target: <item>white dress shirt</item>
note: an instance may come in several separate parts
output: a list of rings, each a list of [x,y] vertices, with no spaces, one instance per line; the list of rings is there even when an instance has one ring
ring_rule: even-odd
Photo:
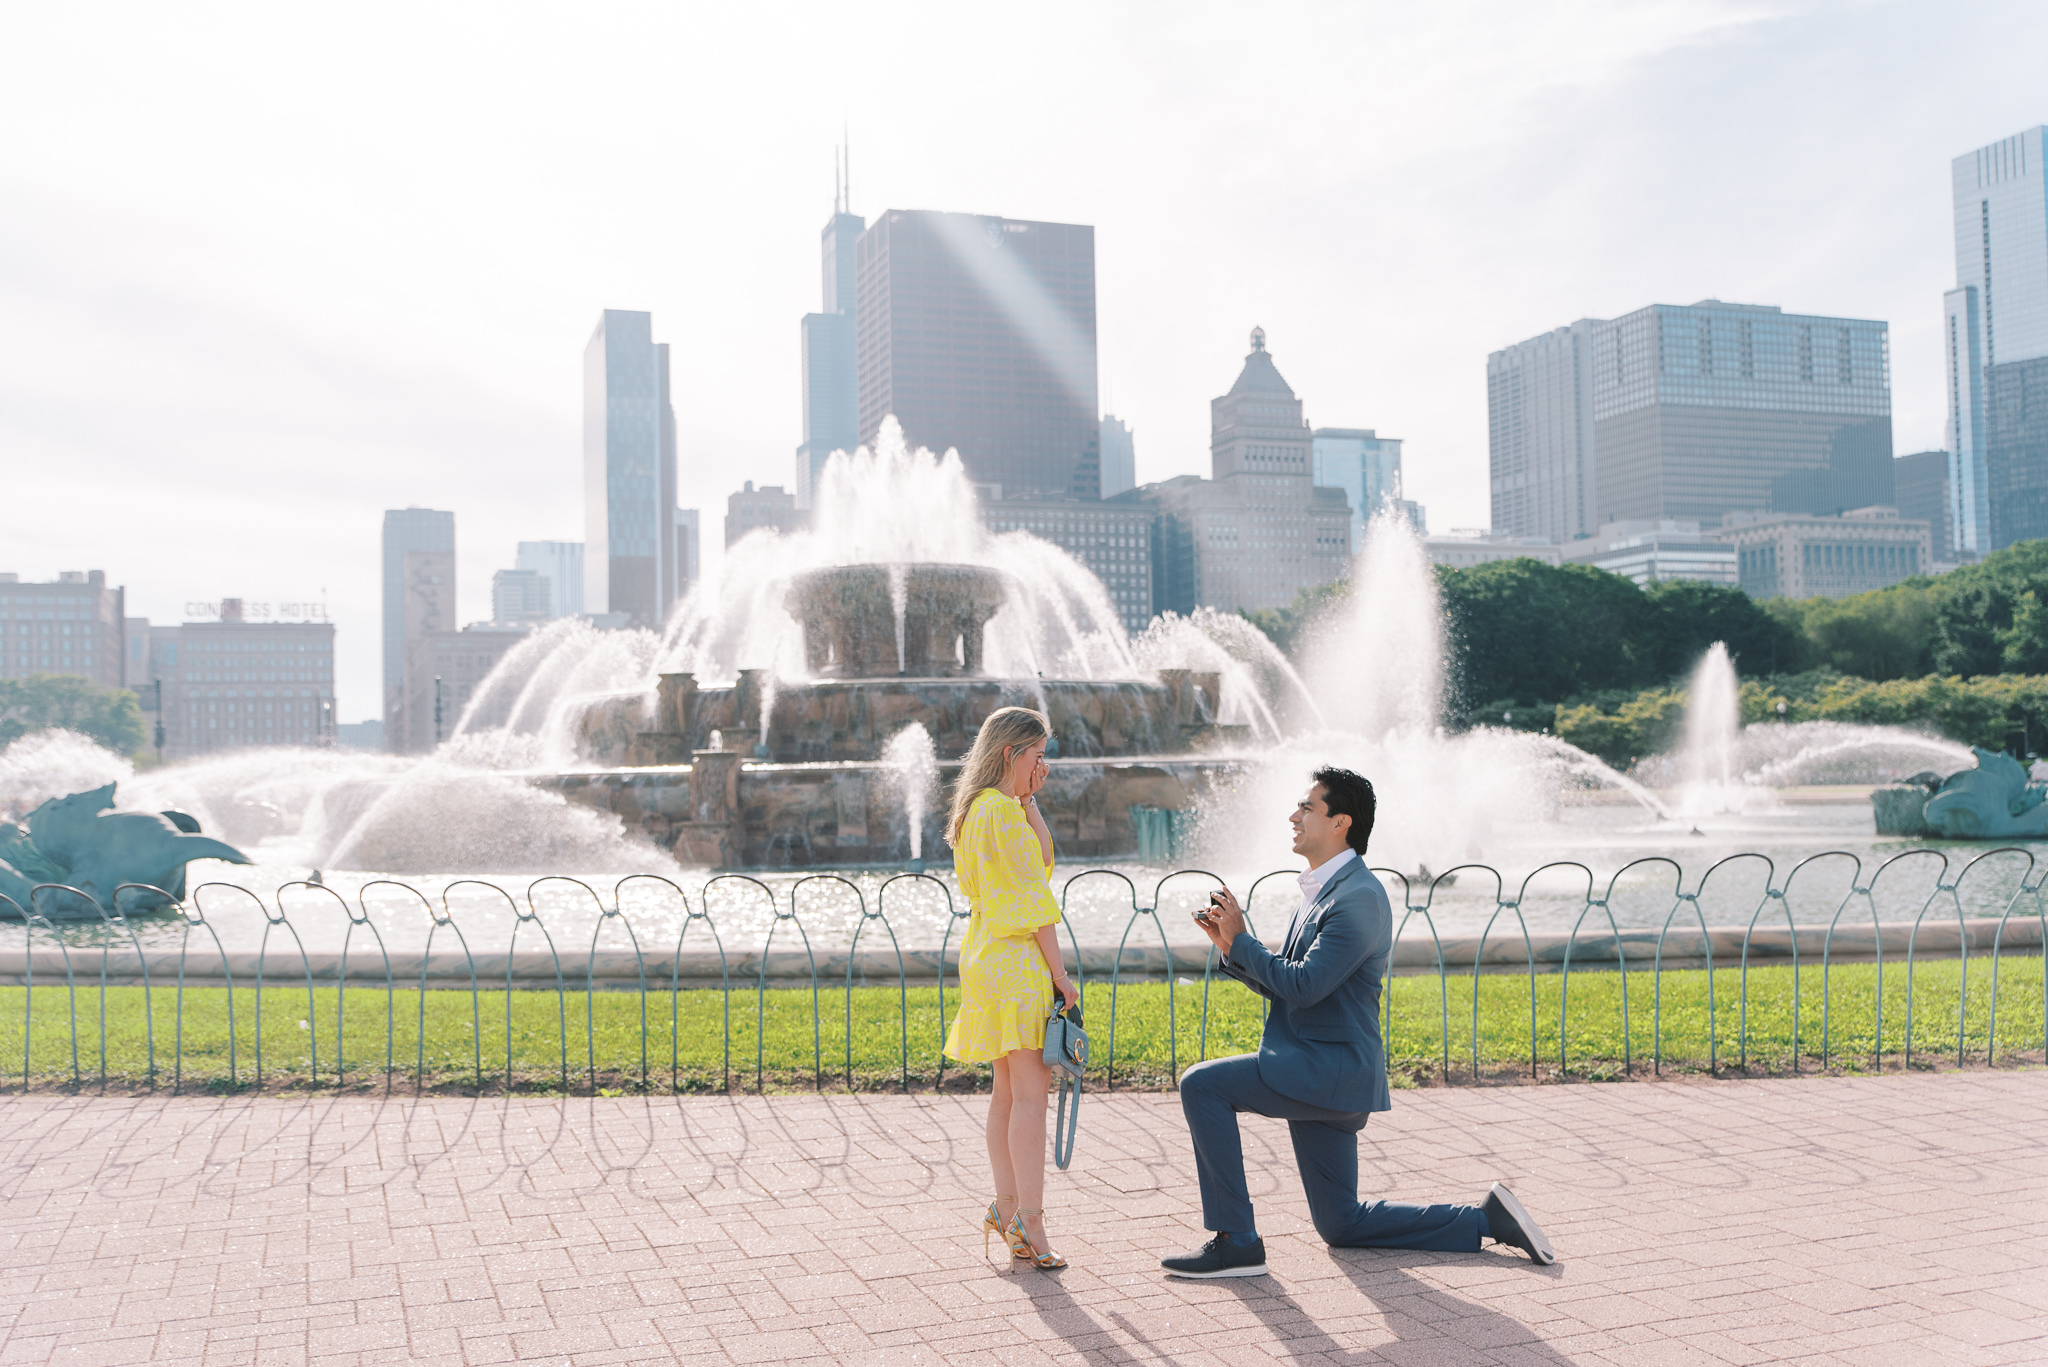
[[[1302,892],[1302,900],[1290,925],[1287,939],[1292,940],[1306,920],[1311,910],[1330,880],[1350,862],[1359,859],[1356,851],[1347,845],[1340,853],[1321,864],[1298,875],[1298,883]]]

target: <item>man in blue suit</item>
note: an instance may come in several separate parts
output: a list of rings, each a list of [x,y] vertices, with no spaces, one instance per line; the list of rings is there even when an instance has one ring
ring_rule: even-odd
[[[1205,1061],[1183,1073],[1179,1089],[1196,1156],[1205,1225],[1216,1236],[1194,1253],[1161,1260],[1168,1273],[1186,1277],[1257,1276],[1267,1271],[1244,1172],[1238,1112],[1287,1120],[1315,1228],[1330,1246],[1477,1251],[1485,1237],[1522,1249],[1538,1264],[1556,1261],[1548,1241],[1507,1187],[1496,1182],[1481,1205],[1359,1202],[1357,1136],[1372,1112],[1390,1109],[1378,1008],[1392,948],[1392,912],[1383,886],[1363,861],[1377,806],[1371,782],[1346,768],[1322,768],[1292,814],[1294,852],[1306,858],[1301,902],[1278,954],[1251,935],[1234,895],[1221,890],[1195,919],[1223,956],[1222,969],[1272,1003],[1258,1053]]]

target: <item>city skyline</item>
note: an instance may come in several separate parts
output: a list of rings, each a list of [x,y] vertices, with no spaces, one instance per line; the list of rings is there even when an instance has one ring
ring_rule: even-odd
[[[1205,470],[1210,358],[1258,321],[1282,336],[1312,423],[1360,422],[1403,436],[1406,492],[1446,527],[1486,522],[1483,356],[1560,320],[1709,295],[1890,323],[1897,451],[1938,447],[1946,419],[1939,297],[1956,283],[1946,164],[2043,119],[2025,54],[2048,22],[2027,8],[1748,11],[1725,5],[1677,5],[1597,24],[1569,9],[1397,16],[1290,10],[1310,78],[1275,79],[1277,61],[1235,51],[1219,11],[1190,11],[1166,37],[1131,16],[1102,15],[1085,54],[1030,36],[970,64],[984,37],[970,20],[881,37],[837,20],[669,96],[627,94],[632,111],[588,99],[660,50],[674,25],[599,18],[557,33],[492,30],[508,59],[437,85],[409,74],[459,38],[451,20],[423,19],[415,43],[391,45],[377,19],[323,47],[285,15],[225,31],[138,14],[92,31],[60,12],[18,18],[19,50],[39,53],[0,96],[21,136],[0,154],[15,211],[0,292],[0,346],[10,377],[0,445],[31,468],[25,495],[1,526],[25,579],[100,564],[157,620],[226,582],[260,597],[329,599],[338,626],[345,721],[378,713],[376,519],[410,503],[461,510],[470,557],[458,618],[488,617],[488,579],[525,539],[577,540],[575,341],[598,308],[619,303],[657,313],[674,356],[682,505],[715,508],[742,479],[786,485],[799,431],[791,321],[818,304],[811,258],[843,121],[855,138],[850,208],[959,207],[1096,226],[1103,365],[1117,380],[1108,407],[1140,431],[1139,483]],[[1054,68],[1105,95],[1032,117],[1005,115]],[[83,524],[34,518],[110,476],[135,495]],[[1392,73],[1362,105],[1333,76],[1367,49]],[[334,121],[366,72],[401,91],[391,104]],[[1968,58],[1972,100],[1944,97],[1924,73]],[[504,74],[537,64],[561,76],[538,101]],[[877,67],[920,71],[900,93],[844,74]],[[721,19],[704,36],[748,50],[745,21]],[[715,110],[738,138],[697,138]],[[246,176],[251,157],[279,169],[271,182]],[[1699,120],[1701,103],[1741,116]]]

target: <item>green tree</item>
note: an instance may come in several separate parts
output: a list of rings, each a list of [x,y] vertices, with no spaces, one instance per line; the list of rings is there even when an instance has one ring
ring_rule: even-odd
[[[1297,660],[1316,626],[1327,612],[1348,600],[1350,592],[1349,579],[1340,579],[1316,587],[1298,589],[1294,603],[1284,608],[1240,609],[1238,614],[1259,628],[1282,652]]]
[[[1944,591],[1931,579],[1914,579],[1886,589],[1841,599],[1816,598],[1803,600],[1801,625],[1809,647],[1804,658],[1788,662],[1789,668],[1823,667],[1874,680],[1919,677],[1932,671],[1935,624],[1943,605]]]
[[[102,687],[78,676],[36,675],[21,679],[0,680],[0,746],[25,735],[55,728],[77,731],[118,754],[132,754],[143,746],[147,735],[136,695],[126,689]]]
[[[2014,669],[2048,667],[2048,622],[2037,604],[2048,595],[2048,539],[2018,543],[1990,555],[1980,565],[1960,567],[1939,579],[1941,595],[1928,662],[1933,672],[1971,677]],[[2034,595],[2034,606],[2027,605],[2028,594]]]
[[[1547,703],[1596,689],[1639,686],[1654,677],[1654,643],[1648,639],[1651,614],[1646,596],[1627,578],[1581,565],[1552,566],[1532,558],[1516,558],[1463,569],[1438,567],[1439,584],[1463,700],[1508,699],[1527,704]]]
[[[1796,632],[1737,587],[1690,580],[1667,580],[1651,583],[1644,592],[1650,613],[1643,662],[1650,674],[1650,681],[1676,678],[1688,673],[1716,640],[1725,643],[1742,674],[1760,674],[1776,671],[1781,656],[1789,659],[1797,650]]]

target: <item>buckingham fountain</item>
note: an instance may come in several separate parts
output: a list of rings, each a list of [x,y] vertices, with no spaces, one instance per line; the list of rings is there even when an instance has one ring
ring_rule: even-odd
[[[579,752],[596,766],[539,780],[581,804],[616,814],[644,830],[683,865],[707,867],[873,865],[920,857],[938,843],[944,813],[929,786],[946,780],[988,714],[1008,704],[1042,708],[1053,725],[1055,766],[1048,803],[1064,853],[1096,860],[1135,852],[1141,811],[1186,811],[1232,761],[1225,753],[1247,729],[1220,721],[1221,672],[1167,667],[1151,679],[1055,679],[999,677],[989,667],[986,645],[991,624],[1027,596],[1011,575],[986,565],[913,562],[830,566],[790,574],[782,605],[799,635],[804,670],[794,678],[744,668],[729,682],[703,683],[691,672],[660,672],[653,694],[602,700],[585,710],[579,722]]]
[[[281,750],[235,752],[144,772],[66,732],[25,738],[0,755],[0,799],[20,817],[44,800],[112,785],[122,812],[176,812],[257,862],[244,879],[413,880],[648,873],[699,881],[715,870],[942,869],[945,787],[983,718],[1005,704],[1042,708],[1054,727],[1047,808],[1065,868],[1130,860],[1253,876],[1287,864],[1285,818],[1312,766],[1335,761],[1375,777],[1382,791],[1373,862],[1415,875],[1478,861],[1509,873],[1566,860],[1605,870],[1664,855],[1690,868],[1731,853],[1769,850],[1782,861],[1831,847],[1880,851],[1887,833],[1872,822],[1868,785],[1967,769],[1967,748],[1900,728],[1740,722],[1734,668],[1724,651],[1710,651],[1692,685],[1696,713],[1684,743],[1623,773],[1552,735],[1485,726],[1446,730],[1445,630],[1432,567],[1411,533],[1394,519],[1378,524],[1352,567],[1352,593],[1319,626],[1297,667],[1245,619],[1209,610],[1163,615],[1133,638],[1095,574],[1062,550],[1024,531],[989,532],[957,458],[908,449],[891,422],[874,446],[829,461],[806,530],[747,536],[658,632],[556,621],[519,643],[474,693],[449,740],[427,757]],[[1924,786],[1905,793],[1913,821],[1943,816]],[[2025,807],[2002,790],[1981,802]],[[1828,783],[1863,789],[1830,799]]]

